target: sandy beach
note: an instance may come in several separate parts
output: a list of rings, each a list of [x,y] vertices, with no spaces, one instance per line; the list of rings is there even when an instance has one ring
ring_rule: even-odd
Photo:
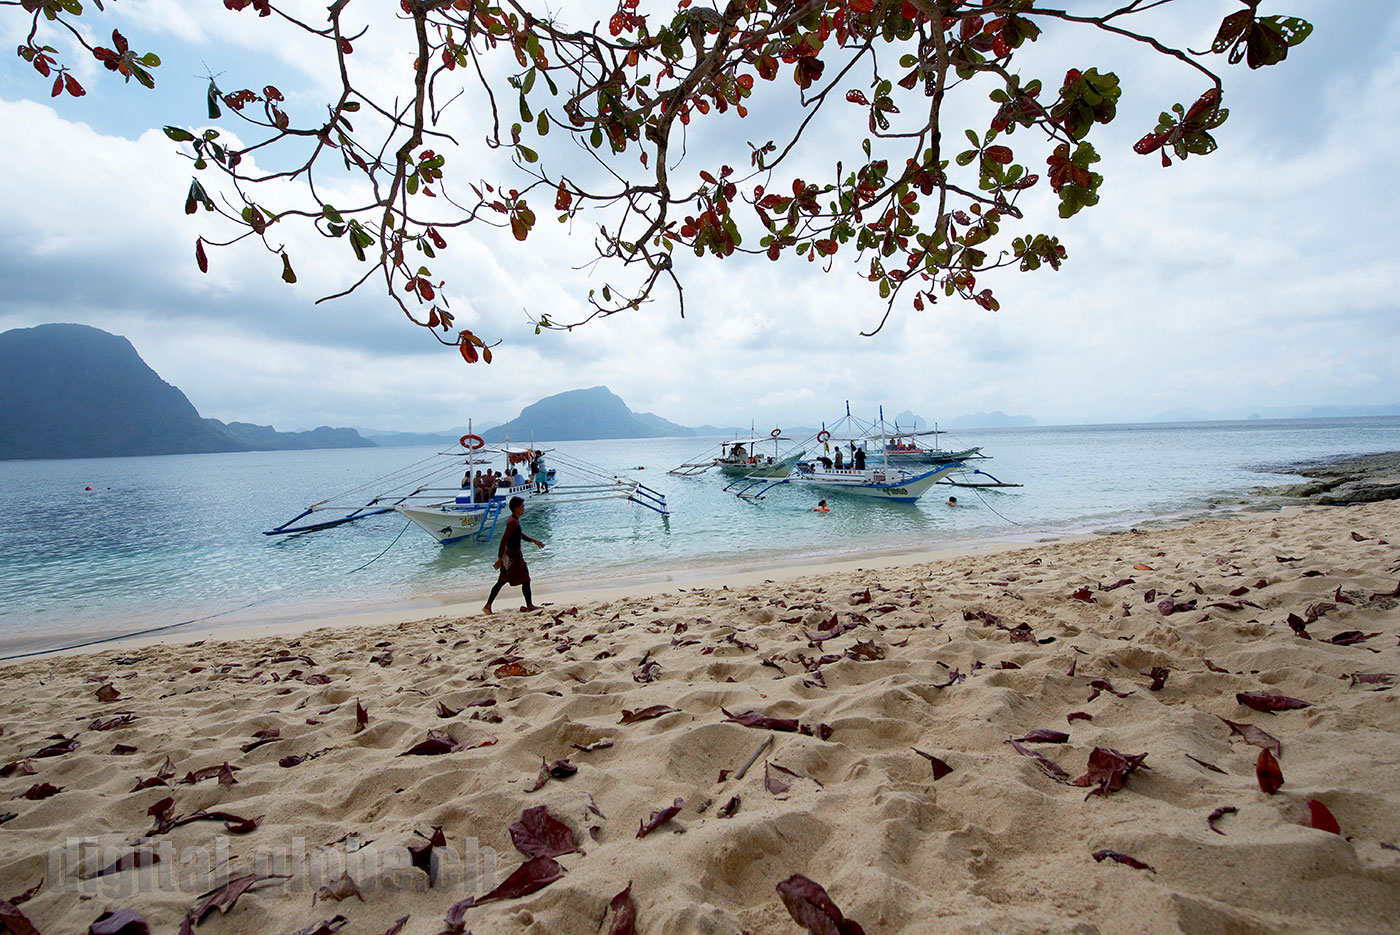
[[[1400,502],[1346,506],[1315,506],[916,561],[896,558],[849,567],[563,598],[537,582],[543,612],[458,613],[180,643],[118,645],[0,665],[0,919],[14,932],[83,932],[107,911],[106,932],[139,914],[154,932],[246,933],[629,932],[684,933],[803,932],[785,901],[817,931],[909,933],[1383,933],[1400,917],[1400,712],[1394,690],[1400,666]]]

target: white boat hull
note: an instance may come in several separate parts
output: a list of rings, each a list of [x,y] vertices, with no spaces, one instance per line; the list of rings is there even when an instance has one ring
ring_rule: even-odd
[[[734,460],[718,459],[715,463],[724,474],[740,477],[777,478],[784,477],[791,473],[793,467],[806,452],[800,451],[778,460],[764,457],[753,460]]]
[[[807,485],[825,491],[846,493],[893,502],[913,503],[940,480],[962,467],[961,462],[952,462],[926,472],[913,473],[895,468],[869,468],[862,470],[826,470],[816,465],[812,471],[800,471],[791,478],[793,484],[799,486]]]
[[[453,503],[435,506],[414,506],[398,505],[393,508],[421,528],[440,543],[444,545],[474,538],[482,531],[486,515],[486,504],[473,504],[464,508]]]

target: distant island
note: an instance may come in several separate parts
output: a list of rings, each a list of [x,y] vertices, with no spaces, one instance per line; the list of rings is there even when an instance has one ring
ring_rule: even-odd
[[[569,391],[550,396],[524,408],[516,418],[505,424],[479,433],[487,442],[496,443],[504,440],[527,441],[534,439],[549,441],[665,437],[694,437],[697,433],[695,429],[679,425],[651,413],[634,413],[622,399],[602,385],[593,388]]]
[[[306,432],[276,432],[272,427],[202,418],[182,391],[158,377],[126,338],[79,324],[48,324],[0,333],[0,460],[126,456],[374,446],[352,429],[319,428]]]

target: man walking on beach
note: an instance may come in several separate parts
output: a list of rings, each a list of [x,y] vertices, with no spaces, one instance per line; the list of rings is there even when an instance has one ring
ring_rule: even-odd
[[[532,600],[529,571],[522,553],[522,540],[532,541],[539,549],[545,546],[544,542],[525,535],[521,529],[519,519],[524,513],[524,499],[516,495],[509,500],[510,516],[498,548],[498,558],[493,567],[499,569],[499,578],[493,587],[483,608],[483,613],[493,614],[492,605],[502,588],[507,584],[521,587],[526,604],[522,611],[532,611],[537,609]]]

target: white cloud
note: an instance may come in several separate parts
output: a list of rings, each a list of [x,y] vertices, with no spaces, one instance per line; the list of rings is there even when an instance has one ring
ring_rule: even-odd
[[[837,414],[846,398],[857,408],[911,409],[935,421],[995,408],[1052,421],[1135,419],[1171,408],[1400,401],[1400,337],[1393,325],[1400,264],[1389,252],[1398,198],[1383,180],[1400,138],[1390,115],[1400,56],[1308,56],[1305,43],[1278,69],[1228,75],[1243,88],[1217,154],[1165,168],[1128,150],[1162,102],[1195,94],[1194,79],[1152,64],[1103,145],[1104,201],[1071,222],[1025,225],[1059,234],[1071,253],[1064,270],[991,277],[1003,307],[994,314],[952,298],[916,313],[902,300],[879,336],[858,337],[881,320],[884,304],[843,252],[829,275],[798,259],[676,257],[685,285],[687,318],[679,318],[673,298],[568,333],[532,334],[530,315],[575,321],[587,315],[586,295],[617,271],[576,267],[590,255],[591,226],[555,224],[547,192],[531,197],[541,221],[524,248],[503,231],[481,227],[444,231],[451,246],[428,265],[443,278],[459,326],[506,339],[492,367],[469,367],[408,324],[372,283],[353,298],[313,305],[358,272],[343,242],[283,233],[301,282],[283,285],[278,260],[254,248],[211,251],[211,273],[199,275],[191,257],[195,236],[213,232],[204,213],[190,220],[180,210],[191,170],[157,129],[129,138],[95,131],[39,103],[0,100],[0,171],[15,193],[6,200],[23,222],[0,232],[0,328],[73,319],[126,334],[163,377],[183,388],[204,414],[295,428],[331,423],[421,430],[502,419],[553,391],[606,384],[636,408],[687,424],[813,423]],[[309,75],[315,42],[301,38],[270,45],[268,22],[206,4],[126,3],[128,21],[183,52],[218,59],[242,48]],[[402,70],[401,24],[387,7],[370,9],[375,31],[356,50],[357,62],[377,83]],[[1305,83],[1326,108],[1307,114],[1308,133],[1291,131],[1269,88]],[[1360,17],[1302,0],[1326,50],[1341,42],[1324,30]],[[484,130],[482,109],[463,99],[450,124],[461,140],[479,140]],[[695,146],[679,173],[697,172],[701,148],[735,140],[736,121]],[[1399,15],[1378,1],[1361,4],[1387,20],[1382,36],[1393,54]],[[501,169],[499,153],[460,170],[459,179],[493,177]],[[307,107],[325,91],[306,84],[283,89]],[[329,176],[321,196],[347,204],[356,198]],[[831,151],[818,145],[802,169],[820,172]]]

